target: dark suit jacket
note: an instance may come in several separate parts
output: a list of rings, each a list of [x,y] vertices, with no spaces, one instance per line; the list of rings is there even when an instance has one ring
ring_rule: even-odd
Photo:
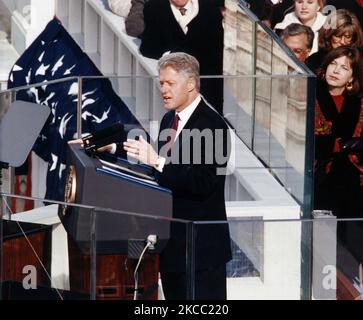
[[[250,10],[261,20],[265,20],[270,19],[273,3],[269,0],[249,0],[245,1],[250,5]]]
[[[200,164],[182,164],[174,162],[181,162],[185,152],[190,152],[190,158],[195,160],[199,157],[193,151],[193,147],[197,142],[189,137],[186,130],[197,129],[201,131],[209,128],[215,135],[215,129],[222,129],[224,136],[218,143],[218,148],[222,148],[227,156],[227,143],[230,142],[226,124],[223,119],[202,100],[190,118],[172,147],[172,158],[176,148],[180,151],[177,160],[165,165],[162,173],[156,172],[156,177],[159,184],[172,190],[173,194],[173,217],[193,221],[226,221],[226,214],[224,194],[225,176],[216,174],[217,168],[225,168],[228,158],[224,161],[217,161],[215,155],[208,160],[212,152],[204,152],[205,143],[201,143],[201,159]],[[196,225],[196,269],[199,270],[220,265],[230,260],[231,256],[229,229],[226,224]],[[171,237],[161,256],[161,271],[176,271],[181,272],[185,271],[185,259],[186,235],[185,224],[173,223],[171,227]],[[175,112],[168,112],[162,120],[160,130],[170,128]],[[159,150],[166,142],[159,141]]]
[[[271,28],[273,29],[277,23],[281,22],[284,18],[285,15],[289,12],[293,11],[294,0],[283,0],[283,1],[272,6],[271,16],[270,18],[271,24]]]
[[[150,0],[145,4],[144,11],[145,30],[143,34],[140,48],[140,52],[145,56],[150,58],[159,59],[165,52],[170,51],[174,52],[179,51],[185,52],[195,57],[200,62],[200,75],[223,75],[223,57],[224,33],[222,23],[222,16],[220,10],[221,0],[199,0],[199,13],[188,25],[188,31],[185,35],[175,18],[171,9],[169,0]],[[223,81],[202,80],[202,85],[201,92],[210,103],[220,112],[222,111],[223,97]]]

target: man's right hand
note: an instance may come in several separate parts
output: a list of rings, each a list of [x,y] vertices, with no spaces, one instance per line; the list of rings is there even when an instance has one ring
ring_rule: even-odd
[[[76,139],[74,140],[70,140],[69,139],[68,144],[81,144],[83,148],[83,140],[81,139]]]
[[[97,152],[102,152],[115,153],[116,149],[116,145],[114,143],[112,144],[111,144],[101,147],[97,149]]]
[[[116,151],[116,144],[112,143],[114,144],[111,144],[101,147],[97,149],[97,152],[106,152],[114,154]],[[72,140],[68,141],[68,144],[81,144],[81,147],[83,147],[83,140],[81,139],[74,139],[76,140]]]

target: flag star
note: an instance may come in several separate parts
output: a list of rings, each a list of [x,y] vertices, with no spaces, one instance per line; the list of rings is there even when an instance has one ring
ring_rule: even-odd
[[[36,75],[45,75],[45,73],[50,66],[50,65],[45,66],[43,63],[37,70],[35,74]]]
[[[40,62],[42,62],[43,56],[44,58],[45,51],[43,51],[39,57],[38,60]]]
[[[67,71],[64,72],[64,76],[65,75],[71,74],[72,68],[73,70],[76,65],[73,65],[73,66],[65,70]]]
[[[52,160],[51,164],[52,162],[51,169],[50,167],[49,171],[54,171],[56,169],[58,160],[58,156],[54,155],[56,154],[51,153]]]
[[[78,93],[78,84],[79,83],[76,82],[72,83],[68,92],[68,95],[77,95]]]
[[[23,68],[15,64],[12,71],[14,72],[18,71],[22,71],[23,69]]]
[[[55,64],[52,69],[52,76],[54,76],[54,75],[59,68],[63,65],[63,59],[65,55],[63,55]]]
[[[99,118],[94,115],[93,116],[94,119],[93,122],[100,123],[107,119],[108,117],[108,115],[111,109],[111,105],[108,110],[103,112],[103,114],[101,118]]]
[[[70,115],[68,118],[69,113],[66,113],[62,118],[60,123],[59,126],[59,133],[62,139],[63,139],[67,128],[67,124],[71,119],[73,116],[74,115]]]

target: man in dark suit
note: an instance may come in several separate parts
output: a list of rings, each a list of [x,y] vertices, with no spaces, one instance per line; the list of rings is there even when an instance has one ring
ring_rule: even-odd
[[[224,0],[150,0],[145,4],[144,11],[145,29],[143,34],[140,48],[140,52],[145,56],[151,58],[158,59],[166,52],[172,52],[181,51],[192,55],[200,62],[200,74],[204,76],[219,75],[223,74],[223,43],[224,35],[221,9],[224,5]],[[201,92],[210,104],[221,113],[223,109],[223,83],[222,79],[202,79]]]
[[[193,230],[195,237],[195,299],[226,299],[226,264],[231,257],[229,229],[227,224],[213,223],[215,221],[226,221],[226,214],[224,194],[225,172],[229,154],[229,134],[227,125],[221,116],[203,101],[199,93],[199,64],[195,58],[185,53],[170,53],[159,60],[159,70],[160,88],[165,108],[170,111],[162,118],[158,140],[159,146],[158,154],[141,136],[139,140],[128,139],[124,144],[124,148],[128,155],[143,163],[153,166],[155,170],[155,176],[159,184],[172,190],[173,196],[173,217],[189,221],[213,221],[204,224],[196,223]],[[172,222],[170,239],[160,258],[160,269],[165,299],[187,299],[186,247],[188,238],[186,234],[186,224]]]

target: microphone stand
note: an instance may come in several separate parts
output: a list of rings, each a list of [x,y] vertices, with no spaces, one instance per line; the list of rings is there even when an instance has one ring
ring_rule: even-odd
[[[5,209],[4,211],[5,206],[3,202],[2,191],[2,170],[4,169],[8,169],[10,164],[3,162],[0,161],[0,219],[2,219],[3,215],[5,211]]]
[[[4,162],[1,162],[0,160],[0,190],[1,192],[2,180],[2,169],[7,169],[9,168],[9,164]]]

